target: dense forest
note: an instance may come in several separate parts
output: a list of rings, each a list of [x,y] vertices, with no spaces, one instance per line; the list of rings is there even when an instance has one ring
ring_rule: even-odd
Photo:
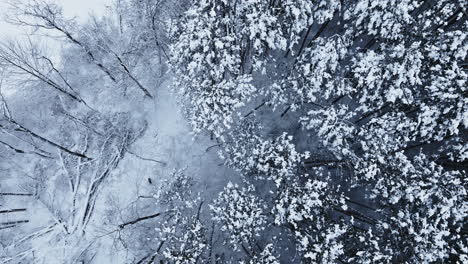
[[[11,2],[5,20],[24,33],[16,38],[0,37],[0,263],[137,263],[240,263],[249,264],[314,263],[468,263],[467,191],[468,147],[468,25],[468,0],[113,0],[104,15],[93,15],[84,23],[65,15],[59,1],[28,0]]]

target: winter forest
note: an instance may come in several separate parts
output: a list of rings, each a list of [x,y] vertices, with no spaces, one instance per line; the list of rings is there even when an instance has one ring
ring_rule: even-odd
[[[112,0],[103,15],[91,15],[83,22],[66,15],[59,0],[10,0],[3,20],[25,34],[12,38],[0,35],[0,263],[83,264],[241,263],[245,264],[318,263],[468,263],[468,200],[467,196],[468,142],[468,0]]]

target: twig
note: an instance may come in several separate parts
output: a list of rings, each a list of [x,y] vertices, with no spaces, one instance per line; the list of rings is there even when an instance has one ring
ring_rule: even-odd
[[[133,155],[142,160],[155,162],[161,164],[165,166],[166,164],[167,166],[167,163],[162,161],[157,160],[149,158],[146,158],[139,155],[131,151],[126,151],[129,153]]]
[[[150,219],[155,218],[165,213],[157,213],[155,214],[142,217],[136,219],[119,225],[119,228],[122,229],[126,226],[135,224],[142,221]]]

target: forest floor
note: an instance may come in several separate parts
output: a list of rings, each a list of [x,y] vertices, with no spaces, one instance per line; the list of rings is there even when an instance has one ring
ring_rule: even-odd
[[[153,197],[162,183],[169,181],[175,170],[184,169],[186,174],[193,177],[197,186],[196,190],[203,194],[203,199],[210,200],[223,188],[228,181],[236,181],[236,173],[223,165],[223,161],[218,157],[216,143],[206,135],[199,135],[195,137],[191,131],[190,125],[182,112],[176,96],[172,88],[172,78],[166,78],[156,89],[155,100],[142,100],[141,105],[134,106],[132,116],[146,120],[148,124],[146,131],[131,147],[112,174],[102,186],[95,206],[95,210],[85,235],[68,238],[64,238],[59,247],[64,249],[57,253],[57,247],[49,247],[48,243],[50,238],[45,237],[34,240],[35,248],[54,252],[46,253],[54,256],[49,258],[59,264],[61,260],[69,259],[70,254],[69,250],[78,255],[90,247],[96,247],[94,259],[99,263],[126,263],[135,257],[127,255],[129,251],[117,245],[116,237],[120,237],[118,225],[145,216],[160,212],[157,200]],[[0,214],[0,222],[18,221],[27,218],[30,222],[22,225],[22,233],[29,234],[41,230],[53,223],[52,214],[47,208],[31,196],[5,198],[1,208],[25,208],[26,211],[13,214]],[[2,179],[2,185],[0,189],[22,192],[13,176],[9,179],[7,174]],[[152,226],[156,219],[149,219],[139,224]],[[204,201],[204,212],[209,213],[207,206],[210,201]]]
[[[160,211],[157,200],[151,198],[163,182],[169,181],[174,170],[184,169],[186,174],[192,177],[197,185],[197,190],[203,193],[204,199],[211,199],[223,188],[228,181],[236,181],[235,172],[223,165],[223,161],[218,157],[216,143],[206,135],[194,136],[187,120],[184,116],[171,85],[171,78],[164,81],[158,89],[154,100],[146,101],[144,117],[148,123],[147,129],[143,136],[137,140],[113,174],[109,183],[102,191],[100,202],[97,206],[95,215],[91,224],[94,228],[95,235],[100,236],[103,230],[111,230],[116,227],[103,226],[103,219],[109,218],[107,207],[111,204],[121,209],[119,215],[115,215],[115,211],[111,217],[123,223],[137,218],[156,213]],[[115,248],[111,248],[115,241],[111,235],[100,243],[108,245],[108,250],[102,250],[102,261],[112,260],[112,263],[123,263],[127,253],[124,249],[121,256],[115,254]],[[153,220],[146,220],[150,223]]]

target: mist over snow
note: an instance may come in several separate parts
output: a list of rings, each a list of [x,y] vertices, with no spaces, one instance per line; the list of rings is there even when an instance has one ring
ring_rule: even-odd
[[[468,21],[466,0],[325,0],[321,1],[299,0],[101,0],[97,1],[47,0],[0,1],[0,152],[0,263],[80,264],[131,263],[173,263],[177,264],[216,263],[271,264],[294,263],[468,263],[467,205],[468,113],[467,84]]]

